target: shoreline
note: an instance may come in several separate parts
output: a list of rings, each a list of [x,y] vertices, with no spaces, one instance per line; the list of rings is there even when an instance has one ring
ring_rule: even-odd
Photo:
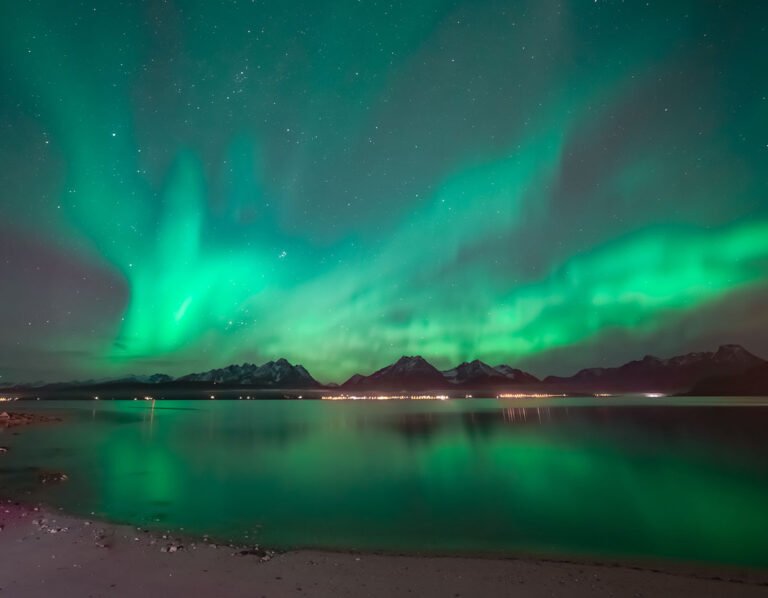
[[[7,429],[25,426],[55,423],[59,423],[63,421],[62,417],[55,416],[51,416],[38,413],[32,413],[13,410],[8,411],[0,411],[0,429]]]
[[[726,566],[552,557],[520,556],[406,554],[308,549],[274,551],[261,547],[217,542],[213,540],[110,523],[70,515],[42,506],[3,500],[0,506],[0,593],[17,597],[47,596],[54,591],[59,598],[82,596],[140,596],[145,597],[172,595],[225,596],[389,596],[458,597],[508,595],[537,596],[673,596],[682,595],[713,596],[768,596],[768,571],[737,569]]]
[[[413,553],[303,548],[280,550],[180,532],[163,531],[162,525],[146,528],[69,514],[54,507],[29,500],[0,496],[0,595],[40,597],[55,594],[60,598],[87,596],[140,596],[144,598],[172,595],[225,596],[417,596],[427,598],[442,596],[464,597],[509,595],[538,597],[635,596],[768,596],[768,570],[723,565],[594,555],[454,553]],[[61,417],[17,412],[10,417],[23,426],[64,421]],[[41,472],[39,483],[66,483],[66,472]]]

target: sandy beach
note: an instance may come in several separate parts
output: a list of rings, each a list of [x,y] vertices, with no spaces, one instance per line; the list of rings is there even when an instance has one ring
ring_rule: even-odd
[[[168,535],[76,518],[6,501],[0,508],[0,595],[17,598],[78,597],[233,596],[266,597],[301,596],[336,597],[387,597],[398,596],[445,597],[517,596],[526,597],[649,597],[653,596],[742,597],[768,596],[768,575],[668,569],[539,560],[403,556],[338,553],[302,550],[273,555],[200,541],[182,540]]]

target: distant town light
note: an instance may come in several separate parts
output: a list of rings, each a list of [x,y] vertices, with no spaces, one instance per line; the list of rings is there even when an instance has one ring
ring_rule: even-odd
[[[339,395],[326,395],[321,397],[322,400],[445,400],[449,399],[449,395],[350,395],[343,394]]]
[[[516,399],[521,398],[545,398],[566,397],[566,394],[559,394],[537,393],[504,393],[497,395],[497,399],[507,399],[512,398]]]

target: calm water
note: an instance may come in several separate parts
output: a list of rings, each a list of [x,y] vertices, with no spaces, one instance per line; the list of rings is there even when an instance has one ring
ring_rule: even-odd
[[[306,546],[411,551],[519,553],[540,552],[562,554],[663,557],[768,566],[768,409],[764,400],[688,400],[675,406],[659,407],[659,400],[629,399],[510,401],[479,400],[359,402],[279,401],[38,402],[14,404],[16,410],[61,411],[68,422],[0,433],[0,443],[13,449],[0,457],[0,491],[6,495],[33,497],[80,514],[94,514],[112,520],[284,547]],[[48,488],[36,482],[38,468],[65,471],[70,481]]]

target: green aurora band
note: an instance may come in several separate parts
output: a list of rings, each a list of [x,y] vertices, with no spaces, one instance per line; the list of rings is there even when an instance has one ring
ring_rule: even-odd
[[[702,343],[737,341],[768,351],[760,331],[768,322],[760,307],[768,297],[768,56],[761,48],[768,7],[687,2],[420,0],[384,6],[349,1],[112,3],[87,6],[41,0],[0,8],[2,78],[0,159],[5,173],[0,212],[4,227],[2,275],[17,298],[0,312],[6,336],[0,344],[0,380],[164,369],[171,373],[285,356],[326,381],[382,366],[403,354],[421,354],[442,367],[467,359],[514,363],[544,374],[633,356],[649,348],[661,353],[703,348]]]

